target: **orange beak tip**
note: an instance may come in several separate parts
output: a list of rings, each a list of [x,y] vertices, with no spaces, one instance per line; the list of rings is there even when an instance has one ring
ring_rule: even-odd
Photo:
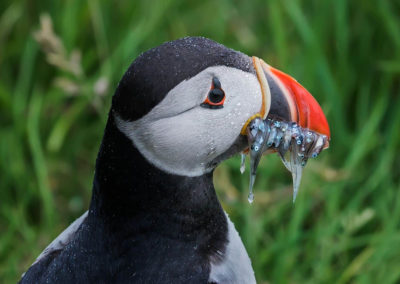
[[[309,129],[316,132],[327,136],[327,140],[325,148],[329,146],[330,135],[330,131],[328,123],[326,118],[320,106],[313,96],[301,85],[292,77],[285,73],[277,69],[270,66],[270,70],[281,82],[284,87],[289,93],[294,105],[296,106],[297,117],[293,117],[293,121],[297,122],[301,127]]]

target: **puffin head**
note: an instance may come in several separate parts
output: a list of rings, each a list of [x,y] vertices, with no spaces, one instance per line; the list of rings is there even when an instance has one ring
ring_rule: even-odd
[[[164,172],[175,175],[193,177],[200,176],[211,171],[223,160],[247,148],[246,128],[249,122],[256,117],[277,119],[289,122],[296,122],[303,127],[329,136],[329,128],[325,117],[320,107],[313,97],[298,83],[291,77],[267,64],[257,57],[250,57],[240,52],[228,48],[209,39],[201,37],[188,37],[165,43],[143,53],[133,62],[121,80],[114,96],[110,115],[114,117],[116,126],[133,144],[148,162]]]

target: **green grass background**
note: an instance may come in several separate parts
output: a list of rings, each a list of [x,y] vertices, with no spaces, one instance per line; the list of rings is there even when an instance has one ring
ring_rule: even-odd
[[[133,59],[140,53],[165,41],[189,35],[202,35],[251,55],[257,55],[272,65],[294,76],[315,96],[326,113],[332,132],[331,147],[306,167],[297,201],[292,205],[290,175],[275,155],[267,156],[259,167],[255,188],[255,203],[250,206],[247,202],[248,171],[242,176],[239,172],[239,158],[233,158],[216,169],[215,182],[219,197],[237,228],[251,257],[258,283],[400,283],[400,5],[399,1],[337,0],[333,1],[311,0],[198,1],[166,0],[129,1],[75,0],[53,1],[4,0],[0,4],[0,283],[15,283],[47,244],[88,208],[95,161],[112,95],[118,81]]]

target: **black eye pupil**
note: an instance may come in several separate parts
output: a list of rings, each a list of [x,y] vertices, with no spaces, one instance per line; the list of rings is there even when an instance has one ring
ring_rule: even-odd
[[[209,100],[213,103],[218,103],[222,101],[224,97],[224,94],[222,90],[220,89],[214,89],[210,91],[208,96]]]

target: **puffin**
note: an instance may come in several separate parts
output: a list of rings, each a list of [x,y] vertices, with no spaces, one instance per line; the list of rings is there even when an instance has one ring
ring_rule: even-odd
[[[91,201],[88,210],[59,235],[41,254],[21,278],[20,283],[239,283],[257,283],[250,259],[237,231],[219,202],[213,184],[213,170],[223,161],[248,149],[245,128],[253,117],[273,118],[295,123],[319,133],[329,133],[326,119],[320,107],[311,94],[290,76],[272,67],[259,58],[246,55],[204,37],[186,37],[164,43],[141,54],[131,64],[116,87],[96,162]]]

